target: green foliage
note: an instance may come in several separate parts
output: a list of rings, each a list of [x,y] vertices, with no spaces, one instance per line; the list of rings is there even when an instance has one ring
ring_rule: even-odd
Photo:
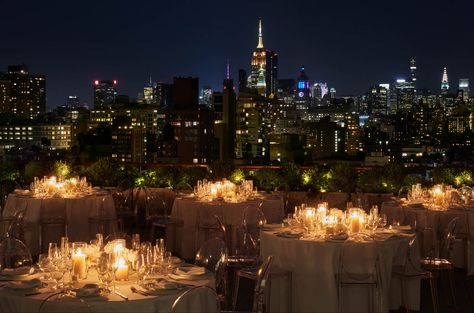
[[[403,190],[407,192],[407,191],[411,190],[412,185],[419,184],[417,183],[423,184],[424,180],[423,179],[420,175],[414,174],[408,174],[404,177],[402,185]]]
[[[24,180],[28,183],[33,181],[35,177],[42,178],[45,176],[49,176],[52,172],[52,165],[50,162],[38,161],[31,161],[25,165],[24,172]]]
[[[301,174],[302,185],[304,190],[320,192],[326,192],[328,189],[328,181],[327,176],[328,170],[315,166],[310,168],[303,170]]]
[[[83,173],[92,184],[98,186],[116,186],[120,185],[124,187],[133,186],[135,181],[135,178],[138,177],[138,170],[135,168],[130,166],[126,166],[113,159],[109,158],[101,158],[96,162],[89,166]]]
[[[242,181],[246,179],[246,177],[245,172],[241,169],[235,169],[232,173],[230,177],[230,180],[234,183],[238,184],[242,182]]]
[[[0,181],[12,181],[17,180],[20,176],[20,171],[12,164],[13,163],[0,161]]]
[[[357,184],[357,174],[353,168],[347,163],[335,163],[328,172],[323,175],[323,179],[327,180],[328,188],[329,192],[330,191],[353,192],[356,188]]]
[[[450,168],[443,167],[445,168],[435,168],[432,173],[432,177],[434,185],[435,184],[439,184],[454,185],[455,181],[455,175],[454,171]]]
[[[459,173],[455,175],[454,182],[456,186],[460,186],[464,185],[471,186],[474,184],[473,178],[473,174],[471,171],[467,170],[464,170]]]
[[[214,179],[221,180],[219,179],[230,177],[235,168],[235,166],[229,161],[217,161],[208,166],[208,178],[212,180],[213,179]]]
[[[390,192],[397,193],[403,185],[403,181],[405,177],[403,169],[400,165],[394,164],[388,164],[382,167],[375,168],[362,172],[359,179],[359,187],[365,192],[379,193]]]
[[[304,189],[303,186],[304,185],[302,172],[300,167],[297,165],[293,163],[288,163],[288,164],[284,166],[281,170],[281,174],[283,181],[285,185],[290,190],[295,191],[299,191]]]
[[[281,177],[276,170],[268,168],[262,168],[253,172],[249,178],[253,180],[255,185],[259,190],[270,191],[274,190],[278,188],[284,188],[283,183]]]
[[[179,189],[188,189],[193,190],[194,186],[196,185],[198,180],[203,180],[206,176],[207,172],[206,168],[197,166],[192,166],[194,167],[188,167],[182,168],[178,177],[178,180],[176,188]]]
[[[61,161],[58,161],[54,162],[53,167],[53,175],[57,176],[59,178],[66,178],[70,177],[72,172],[71,167],[68,163],[65,162],[60,160]]]

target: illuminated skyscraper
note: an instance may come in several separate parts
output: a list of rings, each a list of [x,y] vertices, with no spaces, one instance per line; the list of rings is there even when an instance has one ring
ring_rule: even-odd
[[[460,78],[462,79],[459,79],[458,93],[464,102],[469,100],[469,92],[470,94],[469,85],[469,79],[465,78]]]
[[[302,66],[300,74],[298,78],[297,77],[296,94],[294,101],[296,110],[300,112],[300,116],[302,119],[306,119],[307,112],[309,108],[311,100],[310,98],[309,79],[305,72],[304,66]]]
[[[143,93],[143,102],[147,104],[151,104],[156,103],[156,100],[154,96],[154,87],[152,81],[151,75],[148,83],[144,86]]]
[[[258,43],[256,48],[253,52],[251,66],[251,73],[248,80],[248,87],[252,88],[257,90],[258,94],[269,97],[277,97],[278,81],[278,54],[274,51],[265,49],[263,44],[262,25],[262,20],[260,17],[259,22]]]
[[[441,94],[448,94],[449,90],[449,83],[448,78],[447,69],[448,68],[444,67],[442,79],[441,86]]]
[[[211,87],[209,86],[205,86],[201,89],[199,99],[199,104],[207,108],[211,108],[212,104],[212,97],[213,91]]]
[[[93,85],[94,89],[94,108],[99,109],[110,108],[112,103],[114,102],[117,95],[117,80],[108,81],[106,80],[95,80]]]
[[[44,75],[35,75],[29,74],[27,66],[23,63],[22,65],[8,66],[8,70],[7,73],[0,73],[0,112],[8,113],[12,113],[17,116],[29,119],[34,119],[40,114],[45,112],[46,108],[46,80]]]
[[[413,56],[410,60],[410,75],[411,81],[416,89],[416,80],[417,82],[416,73],[417,68],[416,63],[416,58],[414,57]]]

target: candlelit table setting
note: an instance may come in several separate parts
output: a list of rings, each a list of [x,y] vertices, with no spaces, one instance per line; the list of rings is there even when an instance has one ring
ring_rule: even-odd
[[[115,211],[114,202],[112,196],[108,191],[93,187],[83,178],[76,177],[68,179],[59,179],[53,176],[40,179],[35,179],[29,190],[16,190],[8,196],[3,213],[3,217],[7,218],[13,216],[18,210],[26,210],[24,223],[25,231],[25,241],[30,250],[33,255],[38,255],[40,252],[39,234],[41,221],[50,219],[63,220],[67,227],[69,237],[74,241],[87,241],[90,235],[89,222],[89,218],[100,215],[109,216],[115,216]]]
[[[177,197],[174,202],[171,214],[172,218],[180,219],[184,222],[183,226],[178,229],[177,235],[177,241],[180,242],[180,247],[178,247],[179,255],[185,258],[193,258],[199,246],[195,239],[199,235],[198,230],[199,221],[203,219],[214,219],[215,214],[219,216],[232,233],[235,228],[242,224],[246,210],[256,210],[259,208],[263,212],[268,223],[278,223],[282,221],[284,216],[284,203],[281,196],[257,192],[254,188],[252,181],[244,181],[239,185],[233,183],[224,179],[225,180],[215,182],[203,181],[199,181],[192,194],[185,196]]]
[[[358,208],[349,207],[346,211],[328,208],[327,203],[319,203],[316,207],[301,206],[296,209],[294,215],[288,217],[280,227],[263,228],[260,239],[261,256],[273,255],[276,267],[292,273],[291,285],[275,278],[272,282],[270,312],[287,311],[288,294],[291,294],[292,312],[337,312],[341,300],[344,310],[368,311],[366,289],[355,287],[349,293],[345,293],[343,301],[338,296],[337,276],[340,269],[340,257],[346,247],[351,246],[354,260],[361,257],[368,246],[376,250],[377,255],[381,297],[377,311],[388,312],[389,309],[398,309],[401,302],[401,294],[400,281],[392,276],[393,266],[406,264],[408,243],[414,235],[410,227],[387,227],[386,217],[378,213],[377,207],[372,207],[369,214]],[[419,281],[407,283],[408,305],[413,310],[419,310]]]
[[[420,235],[423,235],[423,242],[421,254],[427,257],[437,245],[438,236],[453,218],[459,217],[456,228],[457,238],[466,238],[471,233],[469,228],[474,226],[469,224],[469,220],[474,218],[474,195],[471,188],[467,187],[455,188],[450,186],[436,185],[430,188],[424,188],[419,184],[413,185],[406,198],[401,198],[394,201],[389,201],[382,204],[381,211],[387,215],[388,222],[392,224],[411,225],[416,228]],[[466,251],[464,245],[456,244],[454,248],[454,263],[459,267],[465,267],[474,269],[474,259],[470,259],[465,257],[465,253],[474,254],[474,248],[470,247]]]
[[[174,301],[187,290],[195,286],[207,286],[214,288],[214,275],[205,268],[185,263],[165,250],[163,239],[157,241],[156,245],[146,242],[139,242],[138,235],[134,235],[132,247],[127,248],[125,239],[116,239],[103,245],[103,236],[99,235],[88,244],[84,242],[69,242],[68,238],[62,237],[60,246],[51,242],[47,254],[41,254],[36,265],[27,267],[27,274],[13,277],[8,281],[0,281],[0,312],[37,312],[43,302],[51,296],[59,293],[70,304],[79,299],[89,307],[91,312],[169,312]],[[186,298],[195,307],[205,307],[205,302],[216,299]],[[55,300],[49,305],[60,309],[63,301]]]

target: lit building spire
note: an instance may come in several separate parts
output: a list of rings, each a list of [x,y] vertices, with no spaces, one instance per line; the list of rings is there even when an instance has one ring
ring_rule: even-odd
[[[259,26],[258,43],[257,48],[264,48],[263,42],[262,29],[262,18],[259,18]]]
[[[230,79],[230,68],[229,59],[227,58],[226,74],[226,79]]]
[[[449,89],[449,83],[448,78],[447,69],[448,68],[444,67],[442,79],[441,86],[441,92],[444,94],[448,93]]]

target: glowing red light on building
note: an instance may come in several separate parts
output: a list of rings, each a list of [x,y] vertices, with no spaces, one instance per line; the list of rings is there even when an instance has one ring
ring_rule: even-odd
[[[97,81],[96,79],[94,82],[95,85],[98,85],[99,83],[98,79]]]
[[[116,84],[117,84],[117,80],[114,80],[113,83]]]

